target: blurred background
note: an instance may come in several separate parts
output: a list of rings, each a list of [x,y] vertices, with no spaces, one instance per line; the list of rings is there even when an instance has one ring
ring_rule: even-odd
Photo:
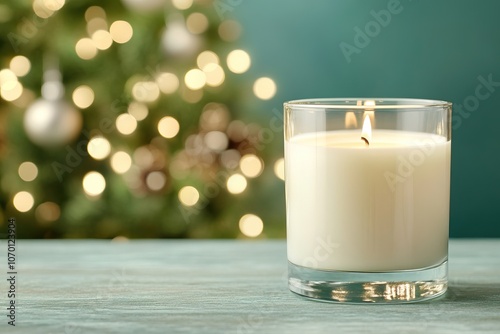
[[[0,202],[0,228],[11,215],[17,218],[19,238],[280,238],[285,236],[283,164],[282,102],[290,99],[324,97],[406,97],[448,100],[454,102],[450,236],[455,237],[500,237],[500,217],[497,206],[500,201],[500,140],[497,135],[500,122],[500,23],[496,15],[500,9],[499,1],[440,0],[436,1],[386,0],[315,1],[313,5],[305,1],[223,0],[126,0],[116,1],[23,0],[0,4]]]

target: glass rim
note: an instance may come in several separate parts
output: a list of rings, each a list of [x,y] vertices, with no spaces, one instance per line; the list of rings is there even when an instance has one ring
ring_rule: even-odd
[[[443,108],[452,106],[452,103],[447,101],[427,99],[409,98],[311,98],[309,99],[300,99],[284,102],[284,107],[298,108],[303,109],[341,109],[370,110],[399,109],[416,109],[442,107]],[[370,104],[364,104],[369,100]]]

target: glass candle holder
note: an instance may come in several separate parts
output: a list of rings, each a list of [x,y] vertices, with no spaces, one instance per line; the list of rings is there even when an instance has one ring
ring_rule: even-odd
[[[287,251],[289,270],[289,287],[291,291],[302,296],[325,301],[360,303],[402,303],[426,300],[443,294],[447,288],[447,265],[449,218],[451,139],[451,102],[411,99],[391,99],[341,98],[290,101],[284,104],[285,120],[285,170],[287,237]]]

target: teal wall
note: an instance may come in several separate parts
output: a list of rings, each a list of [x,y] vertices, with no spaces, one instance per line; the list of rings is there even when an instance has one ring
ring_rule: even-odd
[[[412,0],[401,0],[389,23],[371,38],[368,45],[358,44],[358,53],[353,53],[349,63],[340,48],[342,42],[355,46],[355,28],[365,29],[366,24],[375,20],[370,11],[386,9],[392,0],[318,0],[314,1],[282,0],[225,0],[233,6],[231,14],[242,23],[244,31],[242,45],[252,56],[252,72],[255,76],[268,75],[277,81],[278,91],[276,97],[260,106],[263,114],[275,108],[280,108],[284,100],[318,97],[407,97],[449,100],[454,103],[454,125],[452,145],[452,185],[450,235],[454,237],[500,237],[500,1],[496,0]],[[490,79],[498,84],[486,85],[478,78]],[[367,26],[377,32],[373,22]],[[460,107],[466,104],[471,111]]]

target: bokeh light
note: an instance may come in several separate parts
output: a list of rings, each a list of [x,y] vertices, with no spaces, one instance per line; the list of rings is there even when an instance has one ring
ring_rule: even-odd
[[[263,163],[261,159],[257,156],[253,154],[248,154],[244,156],[243,156],[240,161],[240,168],[243,174],[248,177],[250,178],[254,178],[258,176],[262,173],[263,167]]]
[[[153,171],[148,174],[146,178],[146,184],[149,189],[153,191],[158,191],[164,188],[164,187],[166,183],[166,174],[160,171]]]
[[[122,44],[127,42],[132,38],[133,34],[133,29],[131,25],[126,21],[120,20],[113,22],[110,27],[110,33],[113,40],[117,43]]]
[[[20,55],[13,57],[10,62],[9,65],[10,70],[17,76],[22,77],[29,73],[29,72],[31,68],[31,63],[27,57]]]
[[[188,88],[195,90],[201,89],[205,84],[206,82],[206,77],[204,72],[199,69],[190,69],[186,74],[184,78],[185,83]]]
[[[119,115],[116,120],[116,127],[117,129],[121,134],[128,135],[132,134],[136,129],[137,127],[137,120],[131,115],[127,113],[126,113]]]
[[[111,146],[109,141],[105,138],[101,136],[97,136],[95,137],[94,137],[88,142],[87,149],[88,152],[91,157],[97,160],[102,160],[109,156],[109,155],[111,151]]]
[[[83,188],[86,194],[90,196],[97,196],[101,194],[105,189],[106,187],[106,183],[105,179],[101,173],[94,171],[92,171],[87,173],[84,177],[82,182]]]
[[[75,50],[77,54],[81,59],[88,60],[94,58],[97,54],[98,51],[92,39],[88,38],[82,38],[76,43]]]
[[[94,43],[95,47],[100,50],[106,50],[110,47],[111,47],[113,40],[110,33],[108,31],[104,30],[97,30],[97,31],[93,33],[91,38]]]
[[[146,102],[146,103],[155,101],[159,98],[160,94],[160,89],[155,81],[139,81],[134,84],[132,88],[132,94],[135,100],[139,102]]]
[[[60,208],[56,203],[52,202],[45,202],[37,206],[35,212],[35,216],[38,221],[42,223],[50,223],[55,221],[59,219],[60,217]]]
[[[96,6],[90,6],[85,12],[85,20],[88,22],[95,18],[100,18],[105,19],[106,17],[106,13],[102,7]]]
[[[14,197],[13,198],[13,204],[16,209],[20,212],[25,212],[30,211],[34,204],[34,199],[31,193],[30,193],[26,191],[21,191],[17,193],[16,193]]]
[[[4,100],[9,101],[14,101],[16,100],[22,95],[23,91],[23,87],[21,83],[17,81],[11,81],[1,85],[0,90],[0,95]]]
[[[204,135],[204,141],[206,146],[213,151],[220,152],[226,149],[228,145],[229,141],[227,136],[224,132],[218,131],[211,131]]]
[[[192,5],[193,4],[193,0],[172,0],[172,4],[176,9],[183,10],[189,9]]]
[[[129,105],[127,110],[129,114],[133,116],[137,121],[141,121],[145,119],[148,115],[149,111],[147,106],[145,104],[137,102],[131,102]]]
[[[248,237],[256,237],[260,235],[262,233],[264,225],[262,219],[256,215],[252,214],[246,214],[240,218],[239,223],[239,228],[242,234],[243,234]]]
[[[227,42],[231,42],[236,40],[240,37],[242,29],[240,24],[236,21],[232,20],[225,20],[219,25],[218,29],[218,33],[221,39]]]
[[[239,194],[243,192],[246,189],[247,185],[247,181],[245,177],[242,175],[237,173],[232,175],[227,179],[226,186],[228,191],[233,194]]]
[[[194,34],[200,34],[206,31],[209,26],[209,22],[207,17],[204,14],[196,12],[192,13],[187,17],[186,24],[188,31]]]
[[[207,65],[203,68],[203,72],[205,73],[206,77],[206,84],[209,86],[215,87],[219,86],[223,83],[225,79],[225,75],[223,70],[221,66],[217,64],[212,63]]]
[[[81,85],[74,90],[72,96],[73,101],[76,106],[82,109],[85,109],[89,107],[94,101],[94,96],[95,98],[94,92],[90,87],[85,85]]]
[[[285,159],[281,158],[277,160],[274,165],[274,172],[276,176],[282,180],[286,179],[285,178],[285,167],[284,160]]]
[[[211,51],[207,50],[200,53],[197,58],[197,66],[203,71],[204,67],[210,64],[219,64],[219,58],[216,53],[215,53]]]
[[[178,197],[181,203],[186,206],[194,206],[198,201],[200,197],[199,193],[197,189],[191,186],[184,186],[179,192]]]
[[[230,71],[234,73],[240,74],[246,72],[250,67],[251,63],[251,59],[248,53],[243,50],[234,50],[229,53],[227,57],[227,64]]]
[[[275,83],[271,78],[265,77],[263,77],[256,80],[253,86],[253,91],[256,96],[260,99],[264,100],[268,100],[274,97],[276,93],[277,88]]]
[[[179,80],[175,74],[167,72],[163,72],[165,73],[160,73],[156,78],[156,82],[158,86],[162,93],[167,94],[171,94],[177,91],[177,90],[179,86]]]
[[[21,179],[28,182],[32,181],[37,177],[38,173],[38,169],[36,165],[32,162],[27,161],[22,163],[21,163],[18,169],[18,173]]]
[[[110,163],[112,170],[118,174],[122,174],[125,173],[131,168],[132,164],[132,160],[131,156],[127,153],[123,151],[118,151],[112,155]]]
[[[180,129],[180,126],[178,122],[175,118],[169,116],[165,116],[158,122],[158,126],[157,126],[159,134],[165,138],[171,138],[175,137],[178,133]]]

